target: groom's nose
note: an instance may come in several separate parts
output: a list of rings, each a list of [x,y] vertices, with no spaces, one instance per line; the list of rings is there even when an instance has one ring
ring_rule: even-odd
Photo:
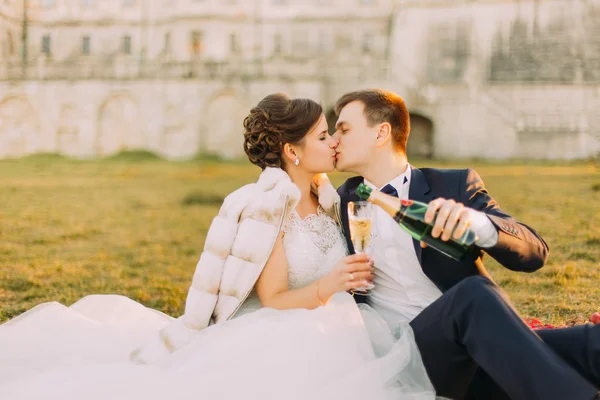
[[[340,141],[340,136],[338,131],[336,130],[331,136],[336,144],[336,146],[339,145]]]
[[[339,144],[339,135],[337,135],[334,133],[335,134],[331,135],[330,147],[333,149],[337,148]]]
[[[338,148],[337,147],[339,143],[334,137],[331,137],[329,141],[329,147],[332,149]]]

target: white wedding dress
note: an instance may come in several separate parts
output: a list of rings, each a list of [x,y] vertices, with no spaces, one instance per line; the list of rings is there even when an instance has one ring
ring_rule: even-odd
[[[313,310],[297,309],[280,311],[251,305],[260,305],[254,293],[247,303],[246,312],[227,322],[209,327],[199,332],[192,342],[173,354],[162,365],[138,365],[129,361],[130,352],[172,321],[171,317],[122,296],[112,295],[90,295],[67,308],[56,302],[42,304],[0,326],[0,400],[138,399],[142,400],[189,399],[375,399],[434,399],[435,394],[421,361],[411,329],[407,326],[392,334],[383,320],[369,307],[358,307],[349,294],[339,292],[326,306]],[[326,274],[347,251],[343,236],[333,220],[321,212],[301,220],[294,211],[285,225],[284,245],[289,265],[289,289],[301,287]]]

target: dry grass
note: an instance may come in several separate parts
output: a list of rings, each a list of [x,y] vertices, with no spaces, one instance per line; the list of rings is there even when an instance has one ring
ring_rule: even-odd
[[[183,311],[186,294],[210,222],[217,212],[222,198],[234,189],[257,178],[260,170],[244,162],[222,163],[217,160],[196,160],[192,162],[172,163],[138,154],[91,162],[67,160],[52,156],[38,156],[16,161],[0,161],[0,322],[15,316],[41,302],[58,301],[69,305],[81,297],[93,293],[120,293],[176,317]],[[538,230],[552,247],[549,265],[536,273],[528,275],[505,270],[488,259],[487,264],[498,283],[507,290],[517,307],[524,315],[557,324],[600,310],[600,168],[594,162],[556,165],[539,163],[497,164],[479,162],[427,163],[447,167],[475,167],[483,177],[489,189],[505,210]],[[340,184],[347,176],[335,173],[333,181]]]

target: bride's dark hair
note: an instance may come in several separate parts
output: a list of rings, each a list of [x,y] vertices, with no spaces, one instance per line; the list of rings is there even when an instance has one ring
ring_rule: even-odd
[[[252,109],[244,121],[244,149],[250,161],[264,170],[267,167],[285,168],[283,160],[283,148],[286,143],[295,144],[301,144],[306,135],[319,120],[323,112],[322,107],[314,101],[309,99],[291,99],[284,94],[277,93],[266,96]]]

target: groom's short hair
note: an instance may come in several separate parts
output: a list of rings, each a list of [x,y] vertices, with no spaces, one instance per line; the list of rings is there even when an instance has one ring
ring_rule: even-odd
[[[401,151],[406,155],[406,147],[410,131],[410,118],[408,110],[403,99],[398,95],[392,92],[381,89],[364,89],[345,94],[336,102],[334,110],[337,117],[343,108],[350,103],[356,101],[360,101],[364,106],[364,114],[369,125],[372,126],[380,123],[387,122],[391,125],[393,142],[397,150]]]

